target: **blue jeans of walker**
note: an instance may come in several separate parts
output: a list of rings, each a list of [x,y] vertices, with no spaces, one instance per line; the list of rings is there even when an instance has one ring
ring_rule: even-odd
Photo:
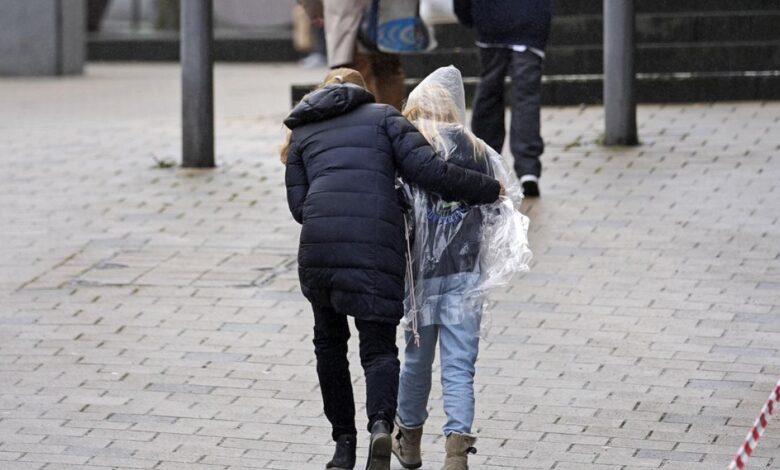
[[[443,429],[445,435],[455,432],[462,433],[471,433],[475,410],[474,387],[475,363],[478,355],[480,314],[467,316],[460,324],[434,324],[419,328],[420,340],[420,348],[414,344],[411,332],[406,332],[406,341],[405,358],[400,375],[397,417],[405,427],[417,427],[423,425],[428,416],[427,404],[431,388],[432,376],[432,367],[438,338],[441,357],[441,379],[443,390],[444,409],[447,419]]]

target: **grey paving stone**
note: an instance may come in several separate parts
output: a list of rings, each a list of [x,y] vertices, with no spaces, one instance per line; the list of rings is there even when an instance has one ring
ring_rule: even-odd
[[[84,79],[4,80],[0,92],[0,225],[0,469],[142,468],[147,469],[321,469],[331,450],[329,429],[322,414],[311,343],[311,313],[298,288],[295,259],[299,227],[289,218],[284,197],[283,170],[276,157],[290,81],[316,80],[322,72],[277,65],[217,66],[217,170],[157,169],[153,157],[178,158],[180,149],[177,65],[91,65]],[[780,276],[775,265],[780,257],[779,152],[780,103],[769,102],[639,106],[640,148],[599,147],[602,108],[543,108],[543,132],[547,146],[541,199],[524,201],[523,208],[531,219],[532,271],[491,294],[492,327],[483,340],[476,378],[478,452],[472,466],[486,470],[515,468],[555,470],[724,469],[780,374]],[[437,364],[424,440],[426,462],[435,467],[443,460],[441,385]],[[757,468],[771,468],[780,462],[780,428],[771,424],[750,462]],[[350,345],[360,430],[365,426],[364,388],[355,339]],[[364,435],[358,453],[365,459]]]

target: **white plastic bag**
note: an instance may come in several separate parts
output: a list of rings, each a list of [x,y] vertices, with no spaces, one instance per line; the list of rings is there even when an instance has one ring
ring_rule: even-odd
[[[420,16],[426,24],[432,25],[457,23],[458,21],[454,11],[454,0],[420,0]]]
[[[359,39],[364,46],[372,50],[388,53],[399,54],[419,53],[435,49],[436,42],[432,31],[420,16],[418,0],[369,0],[359,31]]]

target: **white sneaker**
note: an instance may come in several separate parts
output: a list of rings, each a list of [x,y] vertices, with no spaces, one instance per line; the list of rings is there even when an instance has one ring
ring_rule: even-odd
[[[311,53],[299,61],[299,65],[304,68],[309,69],[319,68],[327,66],[327,60],[324,54],[318,53]]]

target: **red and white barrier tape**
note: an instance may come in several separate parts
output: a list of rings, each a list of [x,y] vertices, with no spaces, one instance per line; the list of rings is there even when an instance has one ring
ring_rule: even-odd
[[[750,431],[745,440],[738,450],[733,460],[727,470],[744,470],[750,456],[755,449],[760,438],[767,426],[769,417],[771,417],[780,406],[780,381],[778,381]]]

